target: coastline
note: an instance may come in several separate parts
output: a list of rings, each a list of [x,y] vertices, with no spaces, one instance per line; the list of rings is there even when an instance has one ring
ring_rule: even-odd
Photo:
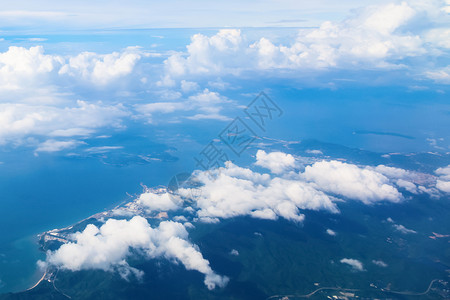
[[[135,211],[132,205],[137,199],[130,198],[129,200],[122,201],[111,209],[106,210],[89,216],[71,225],[67,226],[63,228],[59,228],[45,231],[34,236],[33,237],[34,240],[37,236],[36,246],[43,245],[45,244],[41,244],[41,238],[46,237],[52,240],[59,240],[64,243],[67,242],[65,235],[60,235],[60,231],[69,231],[73,229],[73,227],[86,221],[92,219],[100,220],[106,217],[107,218],[113,217],[113,211],[121,208],[130,209],[137,213],[142,213],[144,212]],[[38,281],[34,283],[34,285],[28,288],[18,291],[18,293],[30,291],[37,287],[40,283],[48,277],[51,282],[52,272],[46,269]],[[41,249],[40,249],[39,252],[46,251]]]
[[[45,278],[47,274],[47,272],[46,270],[40,279],[39,279],[37,283],[36,283],[31,287],[25,290],[25,291],[29,291],[37,287]]]

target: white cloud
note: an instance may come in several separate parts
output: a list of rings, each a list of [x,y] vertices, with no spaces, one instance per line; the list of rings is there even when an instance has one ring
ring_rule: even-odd
[[[389,183],[389,179],[383,175],[367,167],[361,168],[355,165],[345,163],[337,161],[321,161],[306,167],[302,176],[307,180],[315,184],[318,189],[346,197],[350,199],[354,199],[359,200],[366,204],[382,201],[398,202],[402,200],[402,195]]]
[[[436,187],[437,188],[442,191],[448,193],[450,193],[450,181],[447,181],[437,180]]]
[[[417,232],[411,229],[409,229],[404,226],[400,224],[396,224],[394,220],[393,219],[389,217],[388,219],[387,217],[387,221],[392,224],[393,228],[397,231],[398,231],[403,234],[416,234]]]
[[[429,193],[432,197],[435,193],[434,189],[427,189],[422,185],[432,186],[435,179],[432,175],[428,174],[411,171],[393,167],[389,167],[384,165],[377,165],[373,170],[382,174],[389,178],[389,179],[399,187],[406,190],[411,193],[415,194],[424,193]]]
[[[199,85],[195,82],[188,81],[184,80],[182,80],[180,84],[181,84],[181,88],[184,93],[187,93],[198,90],[199,89]]]
[[[149,123],[154,123],[155,116],[159,116],[162,114],[174,114],[174,118],[182,117],[193,120],[213,119],[215,120],[226,121],[230,120],[230,118],[221,114],[224,104],[229,104],[233,102],[217,93],[206,89],[189,97],[183,101],[173,102],[159,102],[135,105],[135,108],[139,115],[136,117],[147,119]],[[167,120],[167,116],[163,119]],[[192,115],[193,112],[197,114]]]
[[[449,27],[441,27],[439,28],[435,28],[430,30],[426,33],[424,38],[427,42],[432,43],[437,46],[441,48],[450,49],[450,29],[447,28]]]
[[[317,29],[311,31],[305,30],[301,31],[295,43],[290,46],[275,45],[265,38],[251,46],[258,50],[259,59],[259,66],[263,68],[320,68],[329,67],[352,68],[356,66],[363,67],[381,68],[392,67],[389,62],[409,56],[415,56],[424,53],[420,37],[409,33],[401,33],[398,29],[409,21],[416,11],[404,2],[400,4],[391,4],[379,6],[370,6],[361,11],[356,15],[338,23],[332,22],[325,22]]]
[[[304,217],[300,210],[324,210],[334,213],[339,213],[338,207],[335,202],[340,200],[332,196],[341,196],[351,200],[358,200],[368,205],[384,201],[397,203],[405,199],[393,184],[404,187],[412,192],[422,192],[423,186],[416,187],[414,183],[399,178],[411,178],[428,182],[430,176],[401,169],[383,166],[374,167],[366,166],[359,166],[338,161],[318,161],[306,166],[304,172],[296,173],[291,171],[292,167],[299,163],[303,159],[293,157],[281,152],[268,153],[258,150],[255,165],[263,165],[275,171],[272,175],[257,172],[247,168],[239,167],[228,161],[223,168],[206,171],[197,171],[193,174],[201,186],[192,189],[188,188],[183,188],[178,191],[183,197],[192,198],[197,216],[205,222],[218,222],[220,218],[230,218],[238,216],[248,216],[265,219],[275,219],[282,217],[289,220],[302,221]],[[381,172],[391,175],[392,179],[385,176]],[[195,199],[190,196],[193,194],[198,195]]]
[[[272,173],[276,174],[280,174],[286,172],[286,171],[295,167],[295,159],[292,155],[281,152],[275,152],[267,153],[262,150],[258,150],[256,156],[256,161],[255,165],[263,167],[269,169]]]
[[[239,167],[228,161],[224,168],[195,173],[196,179],[203,185],[196,201],[197,213],[199,217],[220,218],[230,218],[240,216],[248,216],[265,219],[275,219],[280,217],[299,222],[303,221],[304,215],[300,213],[299,209],[324,210],[337,214],[338,210],[330,197],[306,183],[295,179],[285,179],[278,177],[271,178],[268,174],[261,174],[248,169]],[[181,189],[180,193],[188,198],[191,193],[191,189]]]
[[[90,136],[93,132],[93,130],[92,129],[82,128],[70,128],[68,129],[59,129],[55,130],[49,134],[50,136],[59,137],[63,137],[82,136]]]
[[[136,107],[136,111],[150,120],[153,116],[155,114],[163,114],[172,113],[178,110],[184,110],[186,106],[185,103],[181,102],[154,102],[156,103],[151,103],[139,105]]]
[[[405,188],[404,189],[411,193],[416,194],[418,193],[417,186],[413,183],[412,182],[401,179],[398,179],[395,184],[401,188]]]
[[[196,115],[186,117],[187,119],[192,120],[210,120],[227,121],[231,121],[232,119],[226,116],[217,113],[213,113],[207,114],[202,113],[198,114],[194,114]]]
[[[442,68],[438,68],[434,70],[428,71],[425,72],[426,77],[427,77],[433,80],[438,83],[445,84],[450,84],[450,66],[449,66]]]
[[[30,87],[36,87],[51,81],[50,75],[58,69],[64,63],[64,59],[59,56],[46,55],[42,46],[36,46],[28,49],[21,47],[12,46],[5,52],[0,53],[0,90],[12,91]]]
[[[439,168],[434,172],[439,176],[436,182],[436,188],[443,192],[450,193],[450,164],[449,166],[441,168]]]
[[[66,141],[48,140],[39,145],[35,151],[36,153],[39,152],[56,152],[64,150],[73,148],[79,145],[81,142],[73,140]]]
[[[244,53],[241,52],[245,46],[242,43],[242,38],[240,30],[230,29],[222,29],[215,35],[210,38],[202,34],[196,34],[191,37],[191,42],[187,47],[188,57],[183,57],[179,52],[171,56],[164,62],[168,73],[173,76],[179,76],[187,74],[216,74],[221,72],[225,69],[234,74],[234,68],[238,68],[239,65],[246,66]]]
[[[99,54],[91,52],[84,52],[74,56],[66,56],[45,54],[43,46],[34,46],[29,48],[10,46],[6,52],[0,52],[0,92],[15,92],[15,95],[23,97],[25,92],[27,96],[35,96],[36,92],[42,91],[53,92],[52,96],[59,90],[63,89],[66,94],[68,86],[74,86],[81,84],[95,87],[99,86],[101,87],[114,82],[118,79],[131,74],[139,60],[145,55],[137,47],[130,47],[125,49],[121,52],[115,52],[108,54]],[[70,84],[65,84],[63,80],[69,75]],[[9,96],[6,93],[3,97]]]
[[[372,263],[380,267],[383,267],[384,268],[388,266],[384,261],[380,260],[372,260]]]
[[[97,147],[91,147],[84,150],[86,152],[99,154],[97,153],[104,153],[109,152],[115,150],[123,149],[123,146],[101,146]]]
[[[348,18],[340,22],[325,21],[317,29],[302,29],[292,43],[286,45],[274,43],[264,36],[255,42],[250,41],[237,29],[224,29],[209,37],[202,34],[193,35],[190,43],[186,48],[186,55],[175,53],[165,61],[166,73],[163,78],[171,78],[170,82],[177,78],[202,75],[218,75],[227,74],[236,75],[249,70],[262,70],[285,69],[302,70],[309,69],[320,70],[337,68],[346,69],[369,69],[404,68],[407,63],[405,58],[427,55],[437,55],[436,48],[446,48],[445,38],[449,30],[441,28],[438,21],[435,28],[419,30],[416,16],[422,15],[439,20],[444,18],[438,4],[426,6],[415,3],[401,2],[370,6],[357,10]],[[437,73],[431,71],[426,75],[444,81],[448,76],[448,72],[444,71]],[[429,66],[419,66],[424,68]],[[419,67],[418,72],[422,72]]]
[[[441,178],[450,180],[450,165],[448,165],[448,166],[440,168],[439,168],[434,172],[438,175],[442,177]]]
[[[72,237],[73,241],[63,245],[56,251],[48,251],[46,263],[70,270],[74,271],[86,269],[101,269],[107,271],[117,270],[125,277],[132,273],[142,276],[142,272],[130,267],[126,261],[131,254],[130,248],[149,258],[164,258],[181,262],[187,270],[195,270],[205,275],[205,284],[209,289],[213,289],[217,286],[222,287],[227,284],[228,278],[216,274],[211,268],[208,261],[204,259],[197,246],[192,244],[188,240],[188,233],[182,224],[170,221],[161,222],[157,228],[152,228],[144,218],[135,215],[130,221],[110,219],[99,228],[89,223],[83,232],[75,233]]]
[[[323,155],[323,152],[320,150],[306,150],[305,152],[309,154],[318,155]]]
[[[336,236],[336,232],[330,229],[328,229],[327,228],[326,233],[331,236]]]
[[[393,227],[398,231],[404,234],[413,234],[417,233],[416,231],[409,229],[402,225],[398,224],[394,224]]]
[[[236,249],[232,249],[230,252],[230,255],[237,256],[239,255],[239,253]]]
[[[103,88],[107,86],[112,90],[120,89],[120,85],[112,86],[111,83],[126,76],[133,76],[132,72],[140,58],[145,55],[135,48],[128,48],[122,51],[109,54],[83,53],[72,57],[53,54],[45,54],[42,45],[28,48],[20,47],[10,47],[4,52],[0,52],[0,144],[12,142],[16,144],[21,144],[30,136],[41,136],[46,139],[61,137],[76,137],[80,139],[90,136],[98,129],[105,127],[113,127],[117,128],[122,126],[122,119],[129,116],[127,109],[120,104],[103,103],[85,95],[79,98],[86,100],[76,100],[79,92],[86,88]],[[42,148],[38,150],[48,151]]]
[[[136,64],[141,58],[142,56],[137,47],[130,47],[121,52],[115,52],[108,54],[101,55],[93,52],[83,52],[76,56],[69,58],[68,62],[62,66],[58,73],[61,75],[69,75],[73,77],[80,77],[87,82],[99,85],[105,85],[111,83],[117,79],[130,74],[133,70]]]
[[[359,260],[355,259],[348,258],[344,258],[340,260],[341,263],[346,264],[352,267],[353,270],[358,271],[364,271],[364,269],[363,265]]]
[[[375,171],[384,175],[390,178],[395,178],[404,179],[411,176],[409,171],[399,168],[391,167],[383,165],[379,165],[374,168]]]
[[[129,114],[122,105],[107,105],[100,102],[96,103],[90,103],[83,101],[77,101],[74,106],[63,107],[25,104],[15,103],[0,103],[0,145],[9,141],[14,141],[30,135],[53,136],[62,136],[67,137],[87,134],[92,132],[99,128],[106,127],[122,127],[122,119]]]
[[[151,211],[165,211],[174,210],[178,208],[178,207],[171,199],[168,194],[169,193],[158,194],[151,192],[153,191],[147,190],[146,192],[140,195],[136,203]]]

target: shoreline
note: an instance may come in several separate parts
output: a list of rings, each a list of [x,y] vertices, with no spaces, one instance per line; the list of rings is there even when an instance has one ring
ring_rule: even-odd
[[[108,213],[112,212],[114,210],[125,206],[129,203],[133,202],[135,200],[133,199],[129,200],[125,200],[116,205],[111,209],[96,213],[85,218],[71,225],[67,226],[63,228],[52,229],[52,230],[42,232],[34,236],[34,237],[38,237],[38,240],[44,235],[51,233],[53,231],[57,231],[68,230],[72,229],[75,225],[79,224],[92,218],[97,219],[97,220],[103,217],[108,216]],[[26,289],[16,292],[19,293],[30,291],[37,287],[45,278],[48,274],[48,270],[45,270],[45,271],[38,281],[32,286]],[[39,241],[37,243],[39,246]]]
[[[47,275],[47,271],[46,270],[40,279],[39,279],[37,283],[36,283],[31,287],[25,290],[25,291],[29,291],[35,288],[44,280],[46,275]]]

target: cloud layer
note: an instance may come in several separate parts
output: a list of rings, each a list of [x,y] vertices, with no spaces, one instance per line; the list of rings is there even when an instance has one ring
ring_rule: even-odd
[[[344,199],[360,201],[365,204],[373,204],[381,202],[392,202],[397,203],[405,199],[394,185],[394,181],[385,176],[372,167],[362,166],[331,160],[324,160],[315,162],[305,167],[304,171],[295,171],[296,165],[300,165],[301,157],[299,162],[291,155],[280,152],[267,153],[259,149],[256,156],[256,165],[265,167],[272,170],[271,174],[257,172],[250,169],[237,166],[231,162],[227,162],[224,167],[207,171],[198,171],[194,173],[196,180],[200,183],[200,187],[190,188],[182,188],[178,191],[185,199],[197,194],[193,200],[197,216],[206,222],[217,221],[221,218],[231,218],[239,216],[248,216],[265,219],[276,219],[280,217],[290,220],[300,222],[305,218],[301,211],[308,210],[321,210],[333,213],[340,213],[336,202]]]
[[[381,3],[354,10],[342,21],[324,21],[318,27],[298,30],[294,39],[269,31],[252,32],[238,29],[223,29],[209,35],[201,33],[193,34],[184,51],[165,51],[155,52],[155,49],[132,46],[108,53],[83,52],[70,54],[47,53],[40,44],[45,40],[31,37],[30,43],[37,46],[25,47],[12,46],[0,54],[0,113],[1,117],[0,142],[17,144],[37,135],[39,144],[51,139],[59,143],[67,143],[74,140],[83,141],[82,137],[100,131],[103,127],[116,126],[122,121],[141,121],[148,123],[212,120],[229,121],[230,117],[225,112],[227,108],[239,106],[236,102],[220,94],[240,87],[230,85],[228,81],[251,80],[256,77],[283,79],[288,78],[297,84],[300,79],[309,82],[319,75],[328,78],[317,84],[333,87],[339,72],[355,72],[364,76],[356,76],[358,83],[369,78],[368,83],[373,85],[372,75],[379,81],[378,71],[388,78],[386,71],[394,71],[409,85],[449,84],[449,62],[444,58],[449,50],[448,5],[440,1],[412,1],[404,2]],[[10,12],[4,16],[21,15],[46,17],[51,18],[65,15],[40,12]],[[398,184],[414,193],[414,187],[400,180]],[[57,132],[64,132],[70,139],[51,136]],[[96,110],[96,120],[89,117],[89,110]],[[438,182],[441,189],[448,190],[446,182]],[[94,123],[90,126],[83,122],[79,123],[78,119]],[[59,120],[55,115],[63,116]]]
[[[438,176],[438,178],[436,184],[436,188],[443,192],[448,193],[450,193],[450,164],[449,166],[437,169],[435,172]]]
[[[381,174],[368,168],[361,168],[355,165],[345,163],[337,161],[322,161],[306,167],[303,176],[305,179],[315,184],[317,188],[325,191],[352,199],[356,199],[361,201],[366,204],[373,203],[379,201],[385,201],[398,202],[402,200],[402,196],[395,187],[389,184],[389,179]]]
[[[203,75],[235,75],[252,70],[268,70],[284,69],[298,71],[312,70],[323,71],[340,69],[353,70],[367,70],[406,69],[412,67],[411,59],[423,56],[435,56],[448,51],[449,45],[443,41],[448,40],[449,34],[445,20],[447,14],[444,9],[445,4],[435,1],[425,5],[419,2],[409,3],[405,2],[373,5],[357,10],[347,18],[339,22],[325,21],[317,29],[301,29],[295,40],[288,44],[276,44],[266,37],[251,41],[237,29],[224,29],[209,37],[199,33],[191,37],[191,42],[186,48],[186,55],[179,53],[174,54],[165,61],[166,69],[165,78],[179,78]],[[427,66],[419,64],[414,66],[416,74],[444,83],[448,81],[448,67],[436,66],[436,70],[426,70]],[[432,19],[434,28],[429,28]],[[300,75],[297,71],[292,74]]]

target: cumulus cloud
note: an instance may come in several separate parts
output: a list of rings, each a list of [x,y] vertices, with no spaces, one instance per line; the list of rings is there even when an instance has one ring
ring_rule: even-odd
[[[450,193],[450,181],[437,180],[436,187],[438,189],[444,192],[449,193]]]
[[[233,249],[230,251],[230,255],[237,256],[239,256],[239,252],[235,249]]]
[[[306,180],[315,184],[318,189],[346,197],[350,199],[354,199],[359,200],[366,204],[382,201],[400,202],[403,198],[396,188],[391,185],[388,178],[381,174],[367,167],[362,168],[354,165],[337,161],[321,161],[306,167],[302,175]]]
[[[358,271],[364,271],[364,269],[363,265],[359,260],[355,259],[348,258],[344,258],[340,260],[341,263],[346,264],[352,267],[353,270]]]
[[[131,47],[127,48],[121,52],[115,52],[108,54],[99,54],[91,52],[84,52],[74,56],[66,56],[50,54],[45,54],[43,46],[36,46],[28,48],[12,46],[5,52],[0,52],[0,92],[5,91],[19,91],[32,93],[44,89],[56,91],[59,85],[64,85],[63,88],[68,88],[62,81],[65,77],[69,77],[71,86],[81,83],[93,86],[104,86],[111,83],[120,78],[130,74],[134,69],[138,61],[145,55],[135,47]]]
[[[36,46],[28,49],[21,47],[11,46],[6,52],[0,53],[0,90],[16,90],[31,86],[37,86],[50,80],[49,76],[59,68],[61,67],[64,62],[63,58],[59,56],[48,55],[44,54],[44,50],[42,46]]]
[[[137,62],[141,59],[142,55],[137,47],[130,47],[119,53],[120,52],[115,52],[108,54],[99,54],[91,52],[84,52],[69,58],[67,63],[62,66],[59,71],[59,75],[68,75],[72,77],[81,78],[87,82],[99,85],[105,85],[119,78],[130,74],[133,70]]]
[[[201,193],[195,193],[200,196],[195,201],[198,216],[202,218],[230,218],[240,216],[249,216],[264,219],[276,219],[280,217],[299,222],[303,221],[304,215],[300,213],[300,209],[323,210],[337,213],[338,209],[329,196],[313,187],[309,184],[295,179],[286,179],[256,172],[246,168],[239,167],[228,161],[225,167],[208,171],[198,172],[194,175],[201,185]],[[181,194],[187,197],[193,192],[189,189],[180,189]]]
[[[218,222],[220,218],[230,218],[238,216],[248,216],[265,219],[276,219],[280,217],[290,220],[302,221],[304,217],[301,210],[322,210],[337,214],[339,210],[336,201],[340,197],[350,200],[358,200],[366,204],[372,204],[385,201],[397,203],[405,199],[393,184],[412,189],[416,186],[406,180],[403,184],[397,177],[419,176],[406,170],[382,166],[377,167],[361,166],[332,160],[315,162],[306,166],[303,172],[293,173],[292,169],[302,158],[297,159],[290,155],[280,152],[267,153],[259,149],[257,153],[255,165],[262,166],[272,170],[272,174],[260,173],[250,169],[237,166],[230,162],[226,162],[224,167],[206,171],[198,171],[193,174],[200,185],[190,188],[186,187],[179,190],[180,195],[186,198],[191,198],[192,193],[199,196],[191,199],[198,217],[205,222]],[[390,173],[393,178],[387,177],[380,172]],[[333,234],[331,230],[326,233]]]
[[[292,155],[281,152],[275,152],[267,153],[262,150],[258,150],[256,156],[256,161],[255,165],[263,167],[269,169],[272,173],[279,174],[283,173],[287,170],[295,167],[295,159]]]
[[[138,114],[137,118],[144,118],[150,123],[154,123],[155,116],[160,116],[164,114],[182,113],[182,117],[193,120],[211,119],[216,120],[227,121],[231,119],[226,116],[222,115],[223,105],[233,103],[225,97],[221,96],[219,93],[211,91],[208,89],[204,89],[204,90],[188,97],[187,99],[179,99],[179,101],[174,102],[165,101],[167,102],[156,102],[144,104],[139,104],[135,106],[135,109]]]
[[[326,232],[328,235],[332,236],[336,236],[336,232],[331,229],[327,229]]]
[[[437,176],[438,174],[438,178],[436,182],[436,188],[443,192],[450,193],[450,164],[449,166],[441,168],[438,168],[435,172]]]
[[[419,193],[418,192],[417,186],[413,183],[412,182],[401,179],[399,179],[396,181],[396,185],[401,188],[403,188],[409,192],[415,194]]]
[[[381,5],[375,5],[356,10],[346,20],[322,23],[318,28],[300,30],[294,40],[287,42],[275,42],[272,38],[261,36],[250,39],[237,29],[224,29],[211,36],[194,34],[184,53],[172,51],[164,63],[149,63],[145,58],[161,54],[151,54],[137,47],[130,47],[110,53],[84,52],[72,55],[48,54],[41,45],[27,48],[13,46],[0,53],[0,102],[9,106],[20,105],[32,105],[31,110],[41,110],[43,105],[51,115],[53,110],[75,107],[74,99],[82,99],[87,103],[93,104],[96,100],[78,96],[86,89],[99,89],[110,95],[153,95],[157,98],[149,103],[137,101],[130,105],[141,119],[154,123],[157,115],[181,113],[190,120],[230,120],[223,112],[230,101],[213,90],[202,89],[201,79],[207,76],[210,89],[222,89],[228,86],[220,79],[222,75],[238,75],[247,72],[266,70],[275,76],[293,74],[297,79],[300,70],[317,71],[344,69],[358,70],[363,69],[408,68],[440,83],[448,83],[448,66],[440,66],[430,63],[425,66],[419,64],[412,66],[410,60],[420,55],[438,56],[448,51],[448,26],[441,22],[448,6],[434,3],[430,4],[401,2]],[[54,136],[84,136],[93,132],[92,127],[54,128]],[[423,18],[433,19],[426,27],[416,25]],[[438,187],[448,191],[448,184],[439,181]],[[403,188],[413,191],[413,186],[406,187],[404,181],[399,181]],[[13,129],[8,131],[10,136],[22,134]],[[0,141],[5,142],[5,133],[0,133]],[[38,121],[26,119],[23,123],[29,124]],[[26,106],[18,108],[27,112]],[[420,59],[416,61],[438,61]],[[273,72],[276,68],[283,71]],[[41,40],[34,39],[35,44]]]
[[[72,57],[53,54],[46,54],[42,46],[36,46],[28,48],[12,46],[4,52],[0,52],[0,145],[11,142],[19,144],[27,140],[26,138],[40,136],[39,140],[51,138],[66,137],[81,139],[89,136],[98,129],[105,127],[121,127],[122,119],[129,116],[129,110],[122,104],[102,102],[89,96],[80,98],[85,100],[77,100],[78,93],[86,87],[95,89],[101,87],[110,86],[115,81],[131,74],[142,55],[138,49],[131,48],[109,54],[83,53]],[[59,143],[59,149],[69,148],[69,141],[57,141],[52,144]],[[43,144],[38,151],[48,151],[47,144]]]
[[[0,144],[27,136],[31,135],[54,136],[62,136],[67,137],[90,133],[99,128],[104,127],[122,127],[121,119],[129,114],[123,105],[108,105],[100,102],[96,103],[90,103],[83,101],[77,101],[74,106],[61,107],[15,103],[0,103]]]
[[[402,225],[398,224],[394,224],[393,227],[398,231],[404,234],[413,234],[417,233],[416,231],[409,229]]]
[[[171,56],[164,62],[168,75],[175,76],[181,76],[187,74],[216,74],[221,72],[225,69],[232,73],[236,73],[234,69],[240,65],[245,66],[245,59],[241,52],[244,46],[240,30],[230,29],[222,29],[216,35],[209,37],[202,34],[196,34],[191,37],[191,42],[187,47],[188,57],[183,57],[181,53],[177,53]]]
[[[389,67],[388,59],[393,60],[408,56],[415,56],[423,53],[421,37],[407,33],[400,33],[399,28],[407,23],[416,13],[409,5],[404,2],[400,4],[390,4],[382,6],[371,6],[361,11],[356,15],[338,23],[326,21],[317,29],[310,31],[302,31],[292,46],[277,46],[264,38],[251,46],[257,49],[260,60],[259,65],[264,68],[293,66],[297,68],[302,67],[316,68],[327,67],[341,67],[368,66],[382,68]]]
[[[388,266],[384,261],[380,260],[372,260],[372,263],[376,265],[377,266],[382,267],[384,268]]]
[[[437,193],[436,189],[432,187],[434,185],[435,179],[433,175],[392,167],[381,165],[377,165],[373,170],[382,174],[387,177],[396,185],[400,188],[414,194],[426,193],[434,197],[435,197]]]
[[[143,207],[151,211],[165,211],[174,210],[179,207],[172,201],[167,192],[160,194],[155,193],[149,190],[139,196],[137,203]]]
[[[404,179],[408,177],[412,177],[412,173],[410,171],[399,168],[391,167],[383,165],[379,165],[374,168],[375,171],[380,173],[390,178],[395,178]]]
[[[438,168],[435,172],[437,175],[444,179],[446,179],[450,180],[450,165],[448,165],[448,166],[440,168]]]
[[[406,170],[398,168],[383,165],[379,165],[374,168],[375,171],[380,173],[391,179],[395,179],[394,182],[397,186],[406,190],[411,193],[417,194],[419,192],[415,183],[414,182],[418,180],[419,175],[413,172]]]
[[[192,35],[191,42],[187,47],[185,55],[179,52],[172,55],[165,62],[166,73],[163,77],[173,85],[176,78],[182,78],[187,76],[237,74],[250,70],[263,70],[286,69],[296,70],[355,69],[392,69],[404,68],[408,64],[407,59],[425,55],[435,56],[441,51],[446,51],[448,44],[444,42],[449,32],[441,21],[445,17],[440,4],[424,5],[417,3],[400,2],[369,6],[363,9],[355,10],[352,15],[340,22],[324,21],[318,28],[300,30],[295,40],[286,44],[276,44],[266,37],[262,37],[255,41],[251,41],[237,29],[224,29],[209,37],[202,34]],[[436,21],[433,29],[419,30],[417,24],[418,16],[425,16]],[[448,82],[448,72],[444,70],[426,72],[427,77],[444,82]],[[423,73],[419,68],[418,73]]]
[[[132,249],[149,258],[164,258],[177,261],[183,264],[187,270],[195,270],[205,275],[205,284],[209,289],[213,289],[217,286],[222,287],[227,284],[228,278],[216,274],[211,268],[208,261],[204,259],[197,246],[188,241],[188,233],[181,223],[169,221],[161,222],[157,228],[152,228],[144,217],[135,216],[130,220],[120,220],[110,219],[99,228],[91,224],[86,227],[84,231],[75,233],[71,236],[72,241],[63,245],[56,251],[48,251],[46,263],[65,269],[75,271],[86,269],[101,269],[107,271],[118,270],[122,275],[127,276],[131,274],[142,276],[142,272],[131,267],[127,264],[126,260],[131,254]]]

